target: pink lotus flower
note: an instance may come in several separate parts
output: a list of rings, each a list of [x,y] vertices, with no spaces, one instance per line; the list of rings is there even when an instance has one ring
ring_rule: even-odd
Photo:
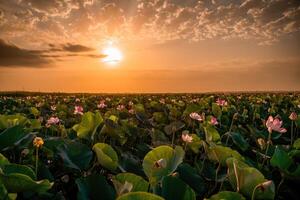
[[[81,106],[75,106],[74,114],[78,114],[83,115],[83,107]]]
[[[183,141],[187,143],[191,143],[193,139],[191,135],[190,137],[190,135],[186,133],[182,133],[182,137],[181,135]]]
[[[60,121],[61,120],[57,117],[51,117],[47,120],[46,127],[50,127],[52,125],[58,124]]]
[[[194,119],[198,121],[203,121],[204,119],[204,117],[195,112],[191,112],[193,113],[190,113],[190,116],[189,114],[190,118]]]
[[[283,123],[278,117],[275,117],[275,119],[271,116],[269,116],[268,120],[266,122],[266,127],[267,127],[269,132],[271,133],[273,131],[279,132],[280,133],[284,133],[288,131],[286,129],[281,127]]]
[[[77,98],[76,97],[75,102],[80,102],[80,100],[81,99]]]
[[[135,114],[135,110],[134,109],[130,109],[127,111],[131,114]]]
[[[210,120],[210,123],[213,125],[218,125],[218,123],[217,118],[212,116]]]
[[[99,104],[96,106],[99,108],[104,108],[108,106],[105,104],[105,100],[101,100]]]
[[[290,120],[295,121],[296,121],[298,117],[296,112],[292,112],[289,117]]]
[[[222,106],[227,106],[227,101],[223,99],[218,98],[216,101],[217,105]]]
[[[125,106],[121,104],[120,103],[117,107],[117,111],[118,109],[120,111],[125,109]]]

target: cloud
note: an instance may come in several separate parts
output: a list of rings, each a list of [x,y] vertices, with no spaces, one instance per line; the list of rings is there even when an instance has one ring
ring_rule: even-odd
[[[74,52],[78,53],[81,52],[85,52],[94,51],[95,49],[93,48],[78,44],[66,43],[68,44],[55,45],[57,44],[49,44],[49,47],[52,47],[48,50],[53,52],[57,51],[61,51]]]
[[[49,44],[50,49],[42,50],[33,50],[21,48],[11,43],[7,42],[0,38],[0,66],[16,66],[37,67],[41,67],[54,61],[54,59],[72,57],[76,57],[78,56],[90,58],[101,58],[106,56],[99,54],[87,54],[84,52],[89,52],[95,49],[82,45],[78,44],[73,44],[69,43],[56,46],[58,45]],[[67,52],[73,52],[71,54]]]
[[[130,0],[126,1],[112,0],[77,0],[71,1],[51,0],[47,1],[33,0],[9,0],[11,1],[0,1],[0,37],[11,38],[16,36],[25,40],[29,40],[32,33],[39,39],[46,43],[52,42],[59,39],[64,43],[71,41],[78,40],[87,42],[100,37],[105,38],[112,35],[123,39],[134,40],[155,39],[153,40],[165,41],[182,39],[192,41],[208,40],[213,38],[222,39],[240,38],[241,39],[253,39],[262,44],[272,44],[286,35],[299,32],[300,28],[300,0],[272,0],[268,1],[254,0],[239,1],[203,0],[204,1],[192,0]]]
[[[11,44],[0,39],[0,66],[33,66],[31,67],[40,66],[49,63],[50,61],[44,58],[38,53],[33,52],[27,49],[23,49],[18,47],[13,44]]]

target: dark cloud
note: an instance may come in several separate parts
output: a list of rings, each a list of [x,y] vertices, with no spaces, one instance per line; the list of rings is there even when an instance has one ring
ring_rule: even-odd
[[[75,52],[73,53],[88,52],[96,50],[93,48],[78,44],[67,43],[65,44],[51,44],[51,43],[47,45],[51,48],[47,51],[52,52],[58,51]]]
[[[27,49],[23,49],[18,47],[13,44],[3,41],[5,40],[0,39],[0,66],[31,66],[33,67],[43,65],[49,63],[49,60],[48,60],[44,58],[37,52],[33,52]]]
[[[61,58],[74,57],[79,56],[91,58],[101,58],[105,55],[97,54],[86,54],[83,52],[89,52],[94,50],[94,49],[82,45],[69,43],[60,45],[57,49],[57,45],[49,44],[50,49],[42,50],[33,50],[21,48],[13,44],[0,39],[0,66],[16,66],[37,67],[44,66],[49,63],[53,61],[53,59]],[[68,52],[73,52],[73,54],[66,53]],[[56,53],[59,52],[59,54]]]
[[[88,47],[82,45],[76,44],[66,43],[68,44],[63,45],[62,48],[64,51],[75,52],[84,52],[93,51],[96,49]]]

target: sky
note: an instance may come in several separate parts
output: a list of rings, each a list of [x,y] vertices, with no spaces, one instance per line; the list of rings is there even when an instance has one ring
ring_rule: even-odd
[[[0,91],[80,92],[103,92],[107,93],[138,92],[205,92],[228,91],[276,91],[281,90],[300,91],[300,0],[294,0],[131,0],[0,0]],[[122,58],[113,63],[104,62],[110,55],[104,52],[109,48],[114,48],[121,52]]]

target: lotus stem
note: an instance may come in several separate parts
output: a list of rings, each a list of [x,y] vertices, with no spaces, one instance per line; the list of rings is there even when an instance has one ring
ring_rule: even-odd
[[[272,131],[269,131],[267,145],[265,153],[266,156],[268,156],[268,153],[267,155],[271,141],[271,137]],[[266,160],[266,158],[265,156],[262,163],[262,167],[263,167]]]
[[[174,145],[175,135],[175,131],[172,130],[172,146],[174,149]]]
[[[294,127],[293,126],[294,124],[292,120],[291,123],[291,147],[293,144],[294,135],[293,131]]]
[[[255,193],[257,189],[257,188],[261,186],[261,184],[258,184],[258,186],[257,184],[253,190],[251,198],[251,200],[255,200]]]
[[[37,178],[38,176],[38,158],[39,160],[38,155],[38,149],[39,149],[37,146],[36,151],[36,157],[35,162],[36,160],[35,165],[35,171]]]
[[[233,166],[236,179],[236,182],[237,192],[239,192],[240,188],[238,175],[237,170],[237,168],[235,162],[233,162]]]
[[[236,117],[236,114],[234,114],[232,118],[231,124],[228,132],[229,132],[229,134],[226,140],[225,146],[227,146],[229,140],[230,134],[232,130],[233,125],[235,117]]]

